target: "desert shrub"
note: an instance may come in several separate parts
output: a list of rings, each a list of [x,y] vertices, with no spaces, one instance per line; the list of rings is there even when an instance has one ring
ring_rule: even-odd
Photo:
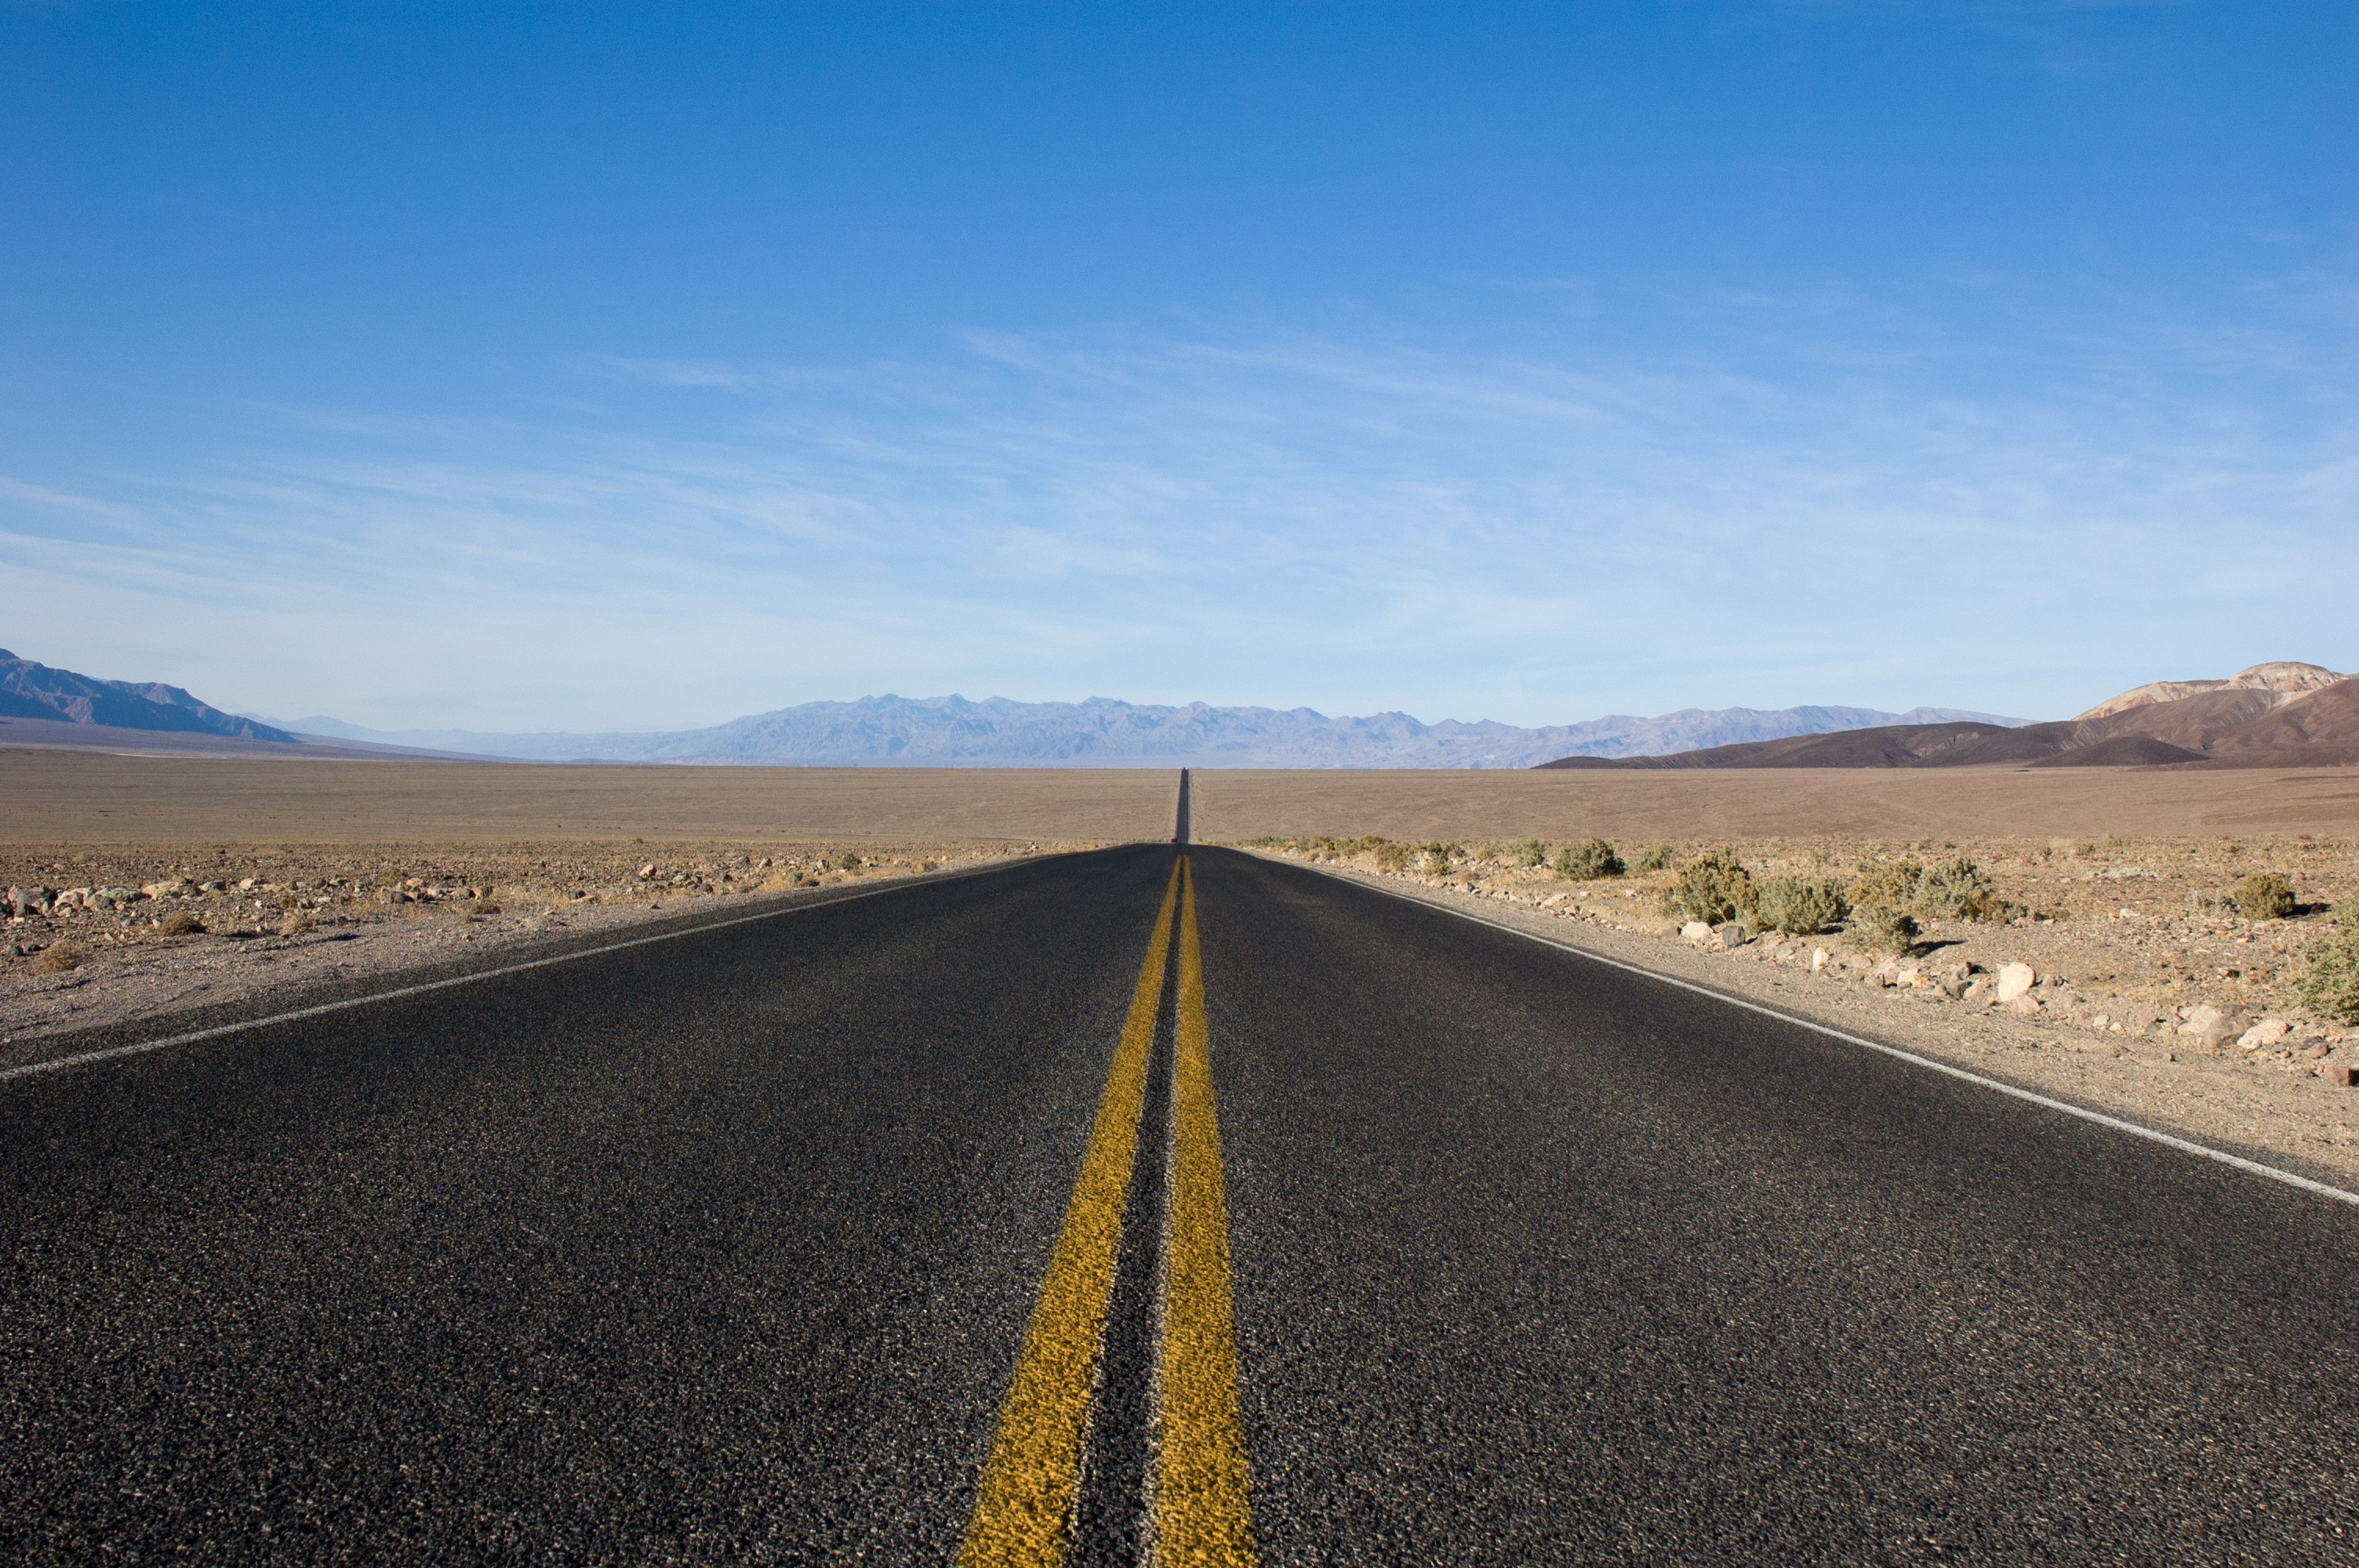
[[[1915,918],[1903,911],[1886,906],[1862,908],[1849,928],[1852,937],[1871,951],[1896,953],[1906,953],[1914,946],[1921,931]]]
[[[1680,870],[1676,881],[1663,893],[1663,913],[1675,917],[1719,925],[1754,911],[1756,894],[1750,873],[1728,849],[1709,851]]]
[[[1410,852],[1408,846],[1388,842],[1374,847],[1373,852],[1380,869],[1393,873],[1405,870]]]
[[[833,869],[842,871],[851,871],[858,870],[862,864],[862,857],[855,851],[847,849],[840,851],[826,862]]]
[[[1581,843],[1567,845],[1558,853],[1553,869],[1567,880],[1587,881],[1621,876],[1626,869],[1612,844],[1601,838],[1593,838]]]
[[[1676,860],[1676,852],[1671,845],[1659,845],[1639,853],[1630,864],[1636,871],[1645,872],[1671,869]]]
[[[1851,903],[1860,910],[1906,912],[1913,902],[1924,868],[1915,860],[1878,860],[1861,867],[1850,884],[1848,894]]]
[[[2320,1018],[2344,1024],[2359,1024],[2359,893],[2343,900],[2335,906],[2337,928],[2333,934],[2305,945],[2301,950],[2301,971],[2293,987],[2294,999]]]
[[[313,922],[310,914],[300,910],[288,912],[277,927],[277,934],[283,937],[290,937],[312,930]]]
[[[1537,838],[1527,838],[1507,846],[1502,855],[1511,864],[1521,869],[1531,869],[1540,867],[1548,861],[1547,846]]]
[[[1929,866],[1909,859],[1879,860],[1862,867],[1849,887],[1849,898],[1855,908],[1910,914],[1924,917],[1982,921],[2009,919],[2022,911],[1999,896],[1990,877],[1971,858],[1960,857]]]
[[[1454,843],[1442,841],[1429,841],[1407,847],[1407,860],[1424,874],[1436,875],[1446,873],[1463,854],[1462,847]]]
[[[174,912],[165,917],[160,925],[161,933],[168,937],[201,934],[207,929],[201,918],[192,911],[182,910]]]
[[[1841,882],[1835,879],[1775,878],[1761,882],[1756,892],[1756,919],[1760,927],[1803,935],[1815,933],[1847,917],[1851,907]]]
[[[60,942],[44,948],[33,959],[31,967],[38,973],[60,973],[77,968],[84,961],[81,950],[70,943]]]
[[[2019,911],[1999,896],[1989,876],[1971,859],[1960,857],[1924,868],[1908,908],[1919,915],[1977,921],[2009,918]]]
[[[2238,911],[2247,919],[2281,919],[2290,916],[2297,907],[2294,888],[2286,878],[2274,872],[2256,872],[2245,877],[2235,888],[2231,896]]]

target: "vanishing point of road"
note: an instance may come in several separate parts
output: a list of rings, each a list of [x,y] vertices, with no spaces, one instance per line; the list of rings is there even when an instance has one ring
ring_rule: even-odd
[[[0,1554],[13,1562],[2264,1563],[2359,1563],[2359,1210],[1360,885],[1229,851],[1157,843],[926,881],[1,1083]]]

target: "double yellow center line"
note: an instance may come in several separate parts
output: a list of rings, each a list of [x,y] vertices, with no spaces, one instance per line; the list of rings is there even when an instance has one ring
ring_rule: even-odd
[[[1062,1564],[1077,1498],[1093,1385],[1136,1155],[1137,1131],[1177,911],[1180,962],[1168,1218],[1156,1397],[1152,1519],[1154,1556],[1158,1567],[1245,1568],[1255,1563],[1238,1388],[1224,1192],[1191,873],[1182,854],[1163,899],[1082,1163],[1000,1415],[959,1561],[969,1568]]]

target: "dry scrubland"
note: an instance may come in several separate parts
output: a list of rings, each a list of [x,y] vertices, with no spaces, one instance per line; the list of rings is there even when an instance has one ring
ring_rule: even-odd
[[[2306,949],[2340,930],[2327,905],[2359,890],[2359,771],[2087,770],[1710,773],[1197,772],[1193,826],[1205,841],[1382,835],[1391,850],[1314,854],[1386,885],[1766,1000],[2068,1097],[2345,1173],[2359,1173],[2358,1089],[2333,1088],[2330,1076],[2359,1049],[2348,1026],[2289,1002]],[[33,895],[92,888],[71,914],[51,908],[14,917],[0,953],[0,1060],[39,1054],[42,1038],[299,985],[515,952],[680,910],[800,897],[816,882],[909,876],[1005,857],[1168,837],[1175,793],[1170,772],[637,768],[269,761],[0,751],[0,878]],[[1659,904],[1671,868],[1580,882],[1511,863],[1519,839],[1560,847],[1610,838],[1626,859],[1668,844],[1673,868],[1724,845],[1757,877],[1852,881],[1880,860],[1973,861],[1988,876],[1996,920],[1922,915],[1921,946],[1904,957],[1874,949],[1860,925],[1711,950],[1680,937]],[[2250,873],[2285,876],[2297,912],[2254,922],[2218,902]],[[2027,998],[1999,1001],[2000,971],[2017,963],[2033,972]],[[1444,876],[1399,848],[1454,844]],[[2281,1038],[2240,1047],[2269,1018],[2289,1025]]]

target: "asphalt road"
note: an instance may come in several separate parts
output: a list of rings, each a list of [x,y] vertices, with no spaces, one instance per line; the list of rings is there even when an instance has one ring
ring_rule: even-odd
[[[1169,1563],[1190,1487],[1218,1502],[1220,1422],[1235,1425],[1259,1562],[2359,1562],[2359,1211],[1358,887],[1219,849],[1191,849],[1195,928],[1161,845],[1030,863],[0,1085],[0,1557],[28,1562],[948,1561],[973,1541],[984,1472],[1024,1476],[1017,1362],[1057,1370],[1048,1298],[1069,1277],[1084,1338],[1073,1562],[1131,1561],[1159,1533]]]

